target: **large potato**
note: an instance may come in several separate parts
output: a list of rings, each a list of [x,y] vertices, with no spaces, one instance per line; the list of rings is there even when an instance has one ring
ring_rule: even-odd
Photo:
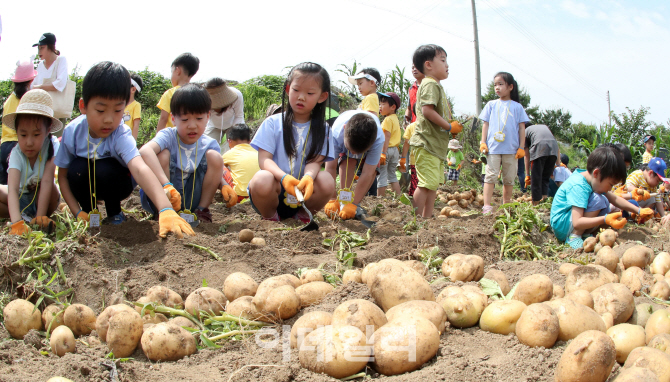
[[[374,263],[370,263],[365,266],[361,273],[361,282],[367,284],[367,277],[371,270],[372,269],[377,266],[377,263],[373,262]]]
[[[109,306],[98,316],[96,320],[95,327],[97,334],[101,341],[106,342],[107,333],[109,325],[109,319],[114,315],[122,311],[127,311],[136,312],[134,309],[124,304],[118,304]]]
[[[553,284],[551,280],[548,276],[541,274],[535,274],[523,278],[516,287],[513,299],[520,301],[527,305],[551,300],[553,293]]]
[[[661,280],[654,284],[649,294],[653,298],[657,298],[661,300],[666,301],[670,298],[670,286],[665,280]]]
[[[666,333],[670,334],[670,311],[666,309],[660,309],[651,314],[647,321],[645,326],[646,338],[647,343],[649,343],[653,337],[659,334]]]
[[[511,289],[508,281],[505,274],[501,271],[496,269],[491,269],[482,277],[484,278],[492,280],[497,282],[500,288],[504,295],[507,295]]]
[[[524,309],[515,326],[515,333],[520,342],[531,347],[540,347],[551,348],[555,343],[558,337],[559,331],[559,322],[558,317],[551,307],[545,304],[535,303]]]
[[[324,278],[322,272],[318,269],[310,269],[303,271],[300,277],[301,286],[302,285],[312,282],[321,281],[319,282],[324,282]],[[300,286],[296,287],[297,288]]]
[[[617,283],[610,283],[597,288],[591,292],[594,303],[594,309],[598,314],[602,315],[607,312],[612,314],[614,321],[614,325],[620,324],[626,322],[631,316],[635,308],[635,304],[633,296],[630,290],[624,285]]]
[[[645,272],[640,267],[632,266],[628,267],[623,271],[620,283],[631,289],[630,290],[635,296],[639,296],[642,289],[645,284]]]
[[[498,300],[500,301],[495,301],[486,307],[481,315],[479,322],[480,327],[482,330],[494,333],[506,335],[515,331],[516,324],[526,306],[523,302],[516,300]]]
[[[292,349],[299,349],[305,337],[312,331],[319,327],[331,325],[332,321],[332,314],[328,312],[317,311],[307,313],[298,319],[292,326],[290,334],[290,344]]]
[[[304,284],[295,289],[296,293],[300,299],[301,307],[305,307],[313,305],[318,304],[330,293],[335,289],[331,284],[321,281],[312,281]]]
[[[594,308],[594,303],[592,295],[587,290],[580,289],[567,294],[566,294],[565,298],[573,301],[577,303],[588,307],[592,309]]]
[[[607,333],[614,342],[616,350],[616,361],[621,364],[625,363],[628,356],[634,348],[646,345],[645,330],[640,326],[623,323],[611,327],[607,331]]]
[[[565,292],[570,293],[576,290],[582,289],[590,292],[604,284],[617,282],[616,275],[605,268],[601,266],[579,266],[575,268],[567,275],[565,285]]]
[[[404,261],[405,265],[413,269],[419,273],[420,275],[425,276],[428,272],[428,267],[424,264],[421,262],[417,260],[408,260]]]
[[[648,319],[655,310],[652,304],[646,303],[643,303],[636,305],[635,309],[628,322],[629,323],[635,325],[639,325],[645,327]]]
[[[287,281],[295,288],[296,288],[301,285],[302,285],[302,281],[296,276],[291,274],[281,274],[283,275],[275,276],[275,277],[279,279],[282,279]]]
[[[598,253],[595,260],[595,264],[600,265],[606,268],[610,271],[614,273],[616,269],[617,263],[618,265],[620,259],[612,249],[612,248],[608,246],[604,246]]]
[[[113,315],[109,320],[109,325],[107,333],[107,339],[108,349],[113,353],[115,358],[122,358],[130,356],[135,350],[143,334],[143,326],[144,322],[140,316],[135,310],[130,311],[120,311]]]
[[[271,292],[282,286],[288,285],[295,289],[293,281],[289,278],[281,276],[275,276],[267,279],[261,282],[258,287],[257,291],[253,298],[253,303],[259,312],[264,310],[264,305],[267,298]]]
[[[670,269],[670,255],[666,252],[659,252],[654,259],[651,264],[650,269],[651,274],[658,274],[665,275]]]
[[[460,287],[453,285],[449,286],[448,286],[441,291],[438,295],[436,299],[436,302],[441,303],[441,302],[444,298],[458,294],[460,294],[464,293],[464,289]]]
[[[17,339],[22,339],[30,329],[40,330],[42,326],[41,313],[33,304],[28,301],[21,299],[15,299],[6,305],[3,310],[4,320],[5,327],[11,336]]]
[[[445,329],[447,318],[445,311],[440,304],[432,301],[427,301],[418,300],[414,301],[410,301],[397,305],[386,312],[386,316],[389,322],[397,318],[403,316],[413,316],[425,318],[433,323],[441,334]]]
[[[52,331],[59,326],[64,325],[63,312],[64,314],[64,306],[55,304],[51,304],[46,307],[42,313],[42,323],[45,331]]]
[[[559,318],[559,330],[558,341],[567,341],[576,337],[583,332],[591,330],[597,330],[604,333],[606,330],[606,325],[602,318],[592,309],[568,299],[557,299],[544,303],[551,307]]]
[[[622,369],[621,371],[613,382],[659,382],[659,380],[654,373],[650,370],[646,368],[638,367],[631,367],[626,369]]]
[[[366,337],[359,329],[351,326],[334,326],[330,325],[317,328],[305,337],[299,351],[299,359],[301,366],[315,373],[323,373],[335,378],[344,378],[360,372],[367,365],[370,354],[370,347],[366,342]]]
[[[236,272],[231,274],[225,279],[223,289],[224,294],[229,301],[233,301],[238,298],[244,296],[253,296],[255,295],[259,285],[253,278],[246,274],[241,272]]]
[[[185,310],[196,317],[199,317],[201,311],[214,315],[218,315],[225,310],[227,299],[223,293],[216,289],[205,287],[201,287],[192,292],[187,298],[185,302]]]
[[[353,326],[357,328],[369,339],[375,331],[388,322],[387,318],[383,311],[376,305],[369,301],[361,299],[355,299],[346,301],[339,305],[333,312],[332,321],[332,326]]]
[[[608,246],[612,248],[613,248],[616,242],[617,236],[618,238],[618,233],[612,229],[606,229],[606,230],[600,233],[599,238],[600,243],[604,246]]]
[[[380,373],[388,376],[401,374],[415,370],[436,355],[439,348],[440,334],[433,323],[421,317],[400,316],[391,321],[375,332],[373,339],[374,343],[374,368]],[[414,353],[414,359],[411,358]]]
[[[65,309],[64,316],[64,324],[70,328],[75,336],[89,335],[96,327],[96,316],[92,309],[85,305],[79,304],[72,304]]]
[[[670,334],[664,333],[655,336],[648,342],[647,346],[657,349],[670,354]]]
[[[592,237],[589,237],[583,241],[583,249],[585,253],[590,253],[594,252],[595,247],[597,243],[597,242],[596,238],[591,236]]]
[[[647,247],[642,245],[638,245],[630,248],[625,251],[621,259],[626,270],[627,269],[634,266],[639,268],[644,269],[651,263],[654,253],[651,249]]]
[[[402,264],[385,263],[386,260],[381,260],[373,270],[372,280],[368,280],[371,295],[375,301],[384,311],[388,311],[392,307],[407,301],[418,300],[435,301],[435,297],[430,286],[426,280],[414,270]]]
[[[378,272],[383,268],[386,269],[382,266],[396,265],[416,272],[405,263],[402,261],[392,258],[388,258],[380,261],[373,266],[370,266],[369,270],[367,274],[366,281],[364,281],[368,287],[368,288],[372,288],[372,284],[376,278]]]
[[[251,296],[242,296],[233,301],[228,303],[226,307],[226,313],[235,316],[252,320],[258,320],[271,322],[267,317],[263,317],[263,314],[257,311],[256,307],[253,305]]]
[[[363,283],[362,278],[362,274],[361,270],[355,269],[351,270],[346,270],[343,275],[342,278],[342,284],[346,284],[350,282],[359,283]]]
[[[640,367],[649,369],[655,374],[659,381],[664,382],[670,381],[670,355],[660,350],[649,347],[638,347],[631,351],[623,367],[625,369],[633,367]]]
[[[196,351],[196,342],[192,334],[180,326],[178,326],[169,322],[157,324],[149,328],[142,334],[141,341],[142,350],[149,360],[156,361],[175,361],[192,354]]]
[[[609,336],[601,331],[591,330],[582,333],[573,340],[565,349],[557,365],[555,372],[555,381],[566,382],[603,382],[607,380],[616,361],[616,353],[615,344]]]
[[[571,263],[563,263],[559,268],[559,273],[566,276],[573,270],[578,267],[579,267],[579,265]]]
[[[149,302],[155,303],[169,307],[176,308],[180,309],[183,305],[183,300],[181,296],[175,292],[168,288],[163,286],[158,285],[152,287],[148,289],[145,295]]]
[[[275,289],[269,293],[263,307],[262,313],[268,314],[278,319],[287,319],[296,315],[300,309],[300,299],[295,290],[291,285],[285,285]]]
[[[60,357],[67,353],[71,353],[75,352],[76,346],[76,341],[72,332],[67,326],[62,325],[54,329],[49,339],[50,346],[53,353]]]
[[[451,325],[460,328],[467,328],[476,325],[486,307],[486,303],[482,304],[482,300],[476,293],[463,291],[462,293],[450,294],[442,298],[439,303],[446,313],[447,319]]]
[[[483,259],[480,256],[472,255],[453,254],[445,259],[442,265],[442,273],[452,281],[460,281],[464,282],[475,281],[479,281],[484,275],[484,268],[485,264]]]

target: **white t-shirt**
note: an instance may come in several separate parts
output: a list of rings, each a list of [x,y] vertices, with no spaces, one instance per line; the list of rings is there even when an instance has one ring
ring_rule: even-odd
[[[15,169],[19,170],[21,174],[19,188],[20,192],[25,192],[24,187],[32,190],[36,188],[36,187],[43,177],[48,154],[49,142],[46,138],[45,140],[37,160],[32,168],[31,167],[28,159],[20,149],[18,144],[13,148],[10,154],[8,164],[8,169]],[[53,146],[55,158],[59,148],[59,141],[52,135],[51,140]]]
[[[220,149],[218,143],[211,138],[203,134],[194,144],[188,145],[178,139],[177,127],[161,129],[151,141],[156,143],[160,147],[161,151],[167,149],[170,153],[171,161],[175,162],[180,170],[185,174],[189,174],[193,173],[205,154],[209,150],[213,150],[220,154]],[[178,144],[181,151],[181,154],[177,148]]]
[[[570,170],[564,167],[559,166],[555,168],[553,173],[554,181],[557,182],[565,182],[572,174]]]
[[[58,64],[58,70],[56,78],[52,84],[57,90],[62,92],[65,88],[67,83],[68,77],[68,67],[66,58],[62,56],[58,56],[58,57],[51,66],[47,69],[44,63],[46,61],[42,60],[40,61],[37,68],[37,75],[33,81],[32,87],[43,84],[45,79],[51,78],[53,71],[54,67]]]
[[[229,87],[229,89],[236,93],[238,97],[234,103],[224,112],[220,115],[214,112],[211,113],[206,130],[207,131],[216,129],[224,132],[236,124],[245,124],[244,115],[244,110],[243,108],[244,102],[242,93],[237,89],[233,87]]]
[[[512,100],[504,101],[499,99],[488,102],[478,117],[484,121],[489,123],[488,136],[486,141],[490,154],[515,154],[520,146],[519,139],[519,124],[529,122],[529,119],[521,104]],[[503,141],[496,140],[497,137]]]
[[[370,113],[365,110],[349,110],[341,114],[335,121],[332,128],[333,136],[333,141],[336,157],[340,154],[344,154],[351,158],[361,158],[363,154],[357,154],[349,153],[344,144],[344,129],[349,120],[355,115],[361,113]],[[377,125],[377,131],[376,140],[367,152],[366,164],[376,166],[379,162],[385,141],[385,137],[379,120],[376,115],[371,115]]]

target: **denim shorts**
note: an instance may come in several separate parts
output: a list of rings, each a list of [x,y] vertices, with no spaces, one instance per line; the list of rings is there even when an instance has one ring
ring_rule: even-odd
[[[599,194],[594,192],[590,195],[587,206],[584,212],[600,211],[599,216],[603,216],[609,213],[610,209],[610,204],[607,198],[604,194]]]
[[[301,207],[301,206],[289,204],[286,199],[287,198],[287,194],[283,186],[281,186],[281,190],[278,196],[278,200],[277,213],[280,219],[280,220],[285,219],[291,218],[295,216]],[[248,185],[247,190],[249,196],[249,200],[253,209],[260,215],[263,216],[254,204],[250,187]]]
[[[31,220],[36,217],[37,211],[37,205],[39,194],[38,195],[39,187],[37,187],[32,191],[26,189],[24,193],[20,195],[19,205],[22,217],[29,222]]]
[[[176,161],[171,160],[170,167],[170,181],[181,196],[182,200],[181,210],[189,209],[192,212],[199,206],[204,178],[207,171],[207,164],[206,155],[203,156],[194,173],[184,175],[183,184],[182,183],[181,170],[179,169]],[[140,190],[140,198],[142,207],[153,215],[157,215],[158,211],[154,204],[142,190]]]

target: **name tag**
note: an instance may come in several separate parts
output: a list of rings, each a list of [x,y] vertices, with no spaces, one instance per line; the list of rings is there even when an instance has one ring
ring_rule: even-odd
[[[193,214],[183,213],[179,213],[180,217],[184,219],[187,223],[193,223],[195,220],[195,218]]]
[[[289,194],[287,194],[287,199],[286,199],[289,204],[291,204],[295,205],[299,204],[299,203],[298,199],[294,196]]]
[[[351,203],[353,199],[353,193],[350,191],[340,190],[339,193],[339,198],[340,202],[347,203]]]
[[[96,214],[92,213],[93,214],[89,214],[89,223],[90,227],[100,228],[100,214]]]
[[[505,139],[505,135],[503,132],[499,131],[494,134],[494,140],[498,142],[503,142]]]

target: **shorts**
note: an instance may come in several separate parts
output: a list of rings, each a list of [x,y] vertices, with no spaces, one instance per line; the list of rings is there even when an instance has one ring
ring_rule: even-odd
[[[502,166],[502,175],[503,185],[510,186],[514,184],[514,180],[517,174],[518,162],[514,154],[488,154],[487,159],[485,183],[492,184],[497,183],[497,178]]]
[[[409,196],[413,196],[418,184],[418,180],[416,172],[416,168],[415,165],[409,165],[410,171],[410,186],[408,192]]]
[[[8,170],[8,163],[10,154],[13,149],[18,143],[18,141],[8,141],[0,144],[0,184],[5,185],[7,184]]]
[[[460,170],[454,169],[449,169],[447,173],[446,174],[447,176],[447,180],[456,181],[458,181],[459,180]]]
[[[607,198],[604,194],[599,194],[594,192],[590,195],[587,206],[584,212],[600,211],[598,216],[603,216],[609,213],[610,209],[610,204]]]
[[[415,159],[415,166],[417,171],[418,187],[434,191],[444,182],[444,161],[421,147],[412,147],[411,149]]]
[[[290,205],[286,199],[288,194],[282,185],[281,190],[278,196],[278,200],[277,213],[280,219],[281,220],[291,218],[293,218],[302,207],[297,205]],[[253,201],[250,186],[248,186],[247,190],[249,197],[249,201],[251,205],[255,212],[262,216],[260,212],[256,207]]]
[[[27,190],[20,196],[19,203],[20,212],[23,219],[29,222],[36,217],[37,211],[37,205],[39,194],[38,195],[39,187],[36,187],[34,191]]]
[[[398,183],[396,172],[399,160],[399,152],[398,147],[389,147],[387,151],[386,165],[379,165],[379,172],[378,179],[377,188],[385,187],[392,183]]]
[[[181,196],[182,200],[181,209],[193,212],[199,205],[205,175],[207,171],[207,164],[206,155],[203,156],[194,173],[184,175],[183,184],[180,170],[178,170],[177,162],[171,159],[170,168],[170,181]],[[144,192],[143,190],[140,190],[140,200],[143,208],[155,216],[158,214],[158,210],[153,203]]]

